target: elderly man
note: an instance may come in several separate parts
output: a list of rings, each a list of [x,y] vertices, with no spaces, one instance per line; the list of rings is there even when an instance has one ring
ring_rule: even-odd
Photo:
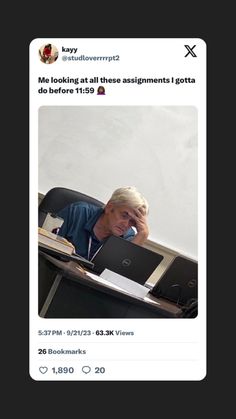
[[[148,204],[145,198],[139,193],[135,187],[128,187],[116,189],[103,209],[85,202],[77,202],[70,205],[58,212],[58,215],[65,220],[59,231],[59,235],[63,236],[74,245],[76,253],[90,260],[102,245],[107,238],[112,235],[119,236],[127,240],[131,240],[134,244],[142,245],[147,238],[149,233],[146,217],[148,213]],[[135,227],[136,231],[132,228]]]

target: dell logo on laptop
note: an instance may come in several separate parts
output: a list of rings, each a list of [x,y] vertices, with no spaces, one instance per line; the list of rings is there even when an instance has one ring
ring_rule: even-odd
[[[131,260],[129,259],[126,259],[122,260],[122,265],[125,267],[127,267],[131,265]]]
[[[197,283],[196,279],[190,279],[192,280],[188,281],[188,287],[192,288],[195,287],[196,287]]]

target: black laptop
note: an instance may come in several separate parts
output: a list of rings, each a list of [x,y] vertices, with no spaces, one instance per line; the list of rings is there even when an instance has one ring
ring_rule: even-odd
[[[91,260],[94,264],[93,271],[99,274],[101,274],[105,268],[143,285],[147,280],[163,259],[163,256],[155,252],[149,250],[141,246],[119,237],[114,236],[110,236],[104,244]]]
[[[154,296],[158,298],[162,297],[181,306],[186,306],[193,302],[197,302],[198,296],[198,263],[194,261],[181,256],[176,256],[171,265],[167,269],[154,287],[151,292]]]

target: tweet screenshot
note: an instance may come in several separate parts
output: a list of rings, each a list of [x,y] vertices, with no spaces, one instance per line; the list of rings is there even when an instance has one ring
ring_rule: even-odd
[[[207,376],[206,353],[206,142],[206,63],[207,45],[201,38],[36,38],[29,44],[30,128],[30,192],[29,363],[29,376],[36,381],[201,381]]]

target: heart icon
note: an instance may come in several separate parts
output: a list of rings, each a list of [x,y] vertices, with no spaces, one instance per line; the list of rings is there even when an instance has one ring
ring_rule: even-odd
[[[88,374],[91,370],[90,366],[83,366],[82,368],[82,372],[86,374]]]
[[[39,367],[39,371],[43,374],[45,374],[48,370],[48,368],[46,367]]]

